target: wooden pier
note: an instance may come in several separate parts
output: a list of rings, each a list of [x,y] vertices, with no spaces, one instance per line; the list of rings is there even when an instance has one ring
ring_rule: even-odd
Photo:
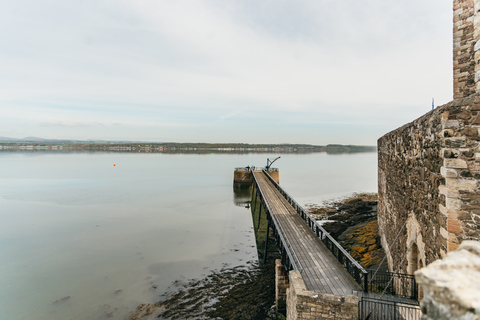
[[[286,256],[288,250],[291,257],[289,262],[292,268],[300,272],[307,288],[309,290],[321,293],[326,293],[338,295],[354,294],[354,292],[364,290],[345,269],[338,260],[315,233],[311,229],[285,197],[277,188],[269,177],[263,171],[257,170],[253,173],[254,180],[264,206],[268,212],[271,222],[275,227],[275,231],[282,240]]]
[[[251,204],[255,213],[258,203],[268,219],[264,255],[264,261],[267,257],[269,233],[271,229],[276,239],[276,244],[281,254],[281,266],[277,260],[276,271],[276,308],[286,311],[287,319],[333,319],[336,315],[343,319],[403,319],[420,320],[421,312],[418,305],[416,284],[413,275],[384,272],[379,276],[375,270],[366,270],[346,252],[344,248],[278,184],[278,172],[272,176],[270,170],[251,170],[254,189]],[[409,289],[397,291],[394,284],[396,278],[410,283]],[[384,295],[388,288],[392,295]],[[260,211],[258,223],[260,225]]]

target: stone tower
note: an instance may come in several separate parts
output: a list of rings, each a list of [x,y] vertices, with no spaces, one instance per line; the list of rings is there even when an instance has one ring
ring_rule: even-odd
[[[454,14],[453,20],[454,24],[453,31],[453,48],[454,70],[454,99],[463,98],[480,91],[480,0],[454,0],[453,10]]]
[[[455,251],[464,240],[480,241],[480,0],[453,0],[453,16],[454,100],[445,105],[435,108],[416,120],[386,134],[378,140],[378,170],[379,188],[378,222],[382,245],[386,252],[390,271],[413,274],[417,270],[445,256],[448,252]]]

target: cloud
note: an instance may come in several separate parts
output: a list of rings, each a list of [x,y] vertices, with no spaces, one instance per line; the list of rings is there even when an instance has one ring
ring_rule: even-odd
[[[49,127],[53,126],[64,127],[84,127],[98,125],[102,125],[98,123],[83,123],[67,121],[58,121],[56,122],[42,122],[41,121],[40,126]]]
[[[277,123],[284,123],[287,131],[289,120],[298,123],[377,123],[395,125],[410,121],[427,110],[432,97],[439,103],[445,103],[452,99],[451,44],[451,0],[396,1],[392,0],[338,1],[330,0],[266,1],[158,1],[154,0],[84,1],[68,5],[58,0],[42,3],[36,1],[20,0],[7,3],[0,13],[0,61],[2,68],[0,79],[0,117],[25,117],[46,128],[84,128],[94,126],[97,122],[106,125],[117,123],[134,127],[176,126],[195,127],[228,120],[252,121],[250,114],[267,121],[273,118]],[[0,128],[12,130],[7,123],[0,121]],[[226,139],[235,135],[227,130],[224,135]],[[197,137],[199,133],[192,131],[191,135]]]

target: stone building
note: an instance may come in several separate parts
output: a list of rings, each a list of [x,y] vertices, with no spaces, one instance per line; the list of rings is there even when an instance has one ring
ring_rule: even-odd
[[[480,236],[480,67],[480,0],[455,0],[453,5],[454,15],[454,100],[385,135],[378,140],[378,153],[379,199],[378,216],[381,241],[386,252],[390,271],[395,271],[411,274],[456,249],[463,240],[479,240]]]

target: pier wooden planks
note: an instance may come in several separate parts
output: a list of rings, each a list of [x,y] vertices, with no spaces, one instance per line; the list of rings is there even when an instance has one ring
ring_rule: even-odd
[[[323,243],[305,223],[295,210],[281,194],[271,183],[262,171],[255,171],[254,174],[260,188],[263,193],[270,208],[272,217],[281,227],[280,231],[287,240],[291,246],[291,250],[295,253],[295,262],[301,273],[307,289],[313,291],[320,293],[326,293],[338,295],[353,294],[353,291],[362,290],[359,286],[340,264],[334,256],[326,247]]]

